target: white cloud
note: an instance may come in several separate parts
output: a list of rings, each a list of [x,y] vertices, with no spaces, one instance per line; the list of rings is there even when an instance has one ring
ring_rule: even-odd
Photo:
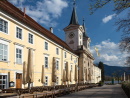
[[[67,1],[63,0],[38,0],[36,1],[34,6],[28,4],[24,5],[25,8],[26,5],[26,13],[36,21],[39,23],[46,25],[46,26],[55,27],[57,24],[55,20],[59,18],[62,14],[63,9],[67,7],[68,7],[68,5]],[[16,2],[17,1],[19,0],[11,0],[11,2],[15,4],[16,6],[20,6],[22,5],[18,5],[20,4],[24,2],[24,4],[25,4],[26,0],[21,0],[19,2],[21,1],[21,3]],[[30,4],[32,3],[31,1]],[[23,7],[23,5],[21,6]]]
[[[91,51],[93,54],[95,59],[95,63],[99,63],[101,61],[106,64],[110,65],[111,66],[126,66],[124,65],[125,61],[125,60],[128,55],[128,54],[124,52],[125,53],[120,52],[119,47],[119,43],[116,43],[112,42],[108,39],[109,40],[102,41],[101,43],[91,47]],[[94,47],[97,47],[99,50],[100,56],[98,57],[94,49]]]
[[[115,14],[111,14],[113,15],[106,16],[106,17],[102,19],[103,23],[107,23],[108,21],[112,20],[113,17],[117,15]]]

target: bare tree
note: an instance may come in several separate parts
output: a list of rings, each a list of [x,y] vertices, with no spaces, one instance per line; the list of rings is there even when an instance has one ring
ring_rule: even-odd
[[[91,1],[90,8],[91,14],[92,14],[99,8],[101,8],[105,5],[112,2],[114,3],[114,7],[113,11],[117,11],[115,12],[119,13],[126,9],[130,7],[130,0],[89,0]]]
[[[130,0],[89,0],[91,1],[90,8],[91,13],[89,14],[93,14],[97,9],[101,8],[105,5],[112,2],[114,3],[114,7],[113,11],[116,12],[117,15],[123,11],[127,9],[128,9],[128,13],[126,15],[127,17],[120,19],[117,20],[115,24],[117,27],[117,31],[121,31],[123,32],[121,40],[119,47],[120,47],[121,51],[128,51],[126,52],[130,53]],[[124,63],[130,67],[130,56],[126,58],[126,63]]]
[[[121,70],[117,70],[119,71],[114,71],[116,72],[112,73],[113,77],[115,77],[115,78],[118,82],[119,83],[121,75]]]
[[[125,51],[129,53],[130,53],[130,9],[128,15],[125,19],[120,19],[116,22],[116,26],[117,24],[118,26],[117,30],[120,31],[118,30],[123,31],[122,38],[120,43],[119,46],[121,50],[121,51]],[[129,66],[130,68],[130,57],[129,55],[126,59],[126,61],[125,65]]]
[[[126,58],[126,63],[124,64],[130,67],[130,56]]]

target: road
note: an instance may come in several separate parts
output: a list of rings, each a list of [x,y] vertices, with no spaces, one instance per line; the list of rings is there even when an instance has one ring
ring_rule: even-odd
[[[128,98],[125,94],[121,87],[121,85],[117,84],[115,85],[105,85],[101,87],[96,87],[84,90],[74,93],[60,97],[58,98]]]

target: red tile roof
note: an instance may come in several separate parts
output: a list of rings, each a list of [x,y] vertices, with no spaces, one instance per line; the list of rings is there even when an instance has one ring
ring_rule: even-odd
[[[12,17],[16,19],[22,23],[26,25],[35,30],[44,36],[45,36],[55,42],[63,47],[68,50],[74,53],[74,51],[62,40],[48,30],[43,27],[37,23],[37,22],[27,15],[26,14],[24,18],[24,12],[23,12],[16,7],[6,0],[0,0],[0,10],[1,10],[12,16]]]

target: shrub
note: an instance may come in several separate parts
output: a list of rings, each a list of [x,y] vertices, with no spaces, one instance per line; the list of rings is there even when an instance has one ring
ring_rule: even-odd
[[[128,97],[129,98],[130,98],[130,82],[123,82],[122,84],[122,88]]]
[[[104,84],[101,80],[98,85],[99,86],[103,86],[103,84]]]

